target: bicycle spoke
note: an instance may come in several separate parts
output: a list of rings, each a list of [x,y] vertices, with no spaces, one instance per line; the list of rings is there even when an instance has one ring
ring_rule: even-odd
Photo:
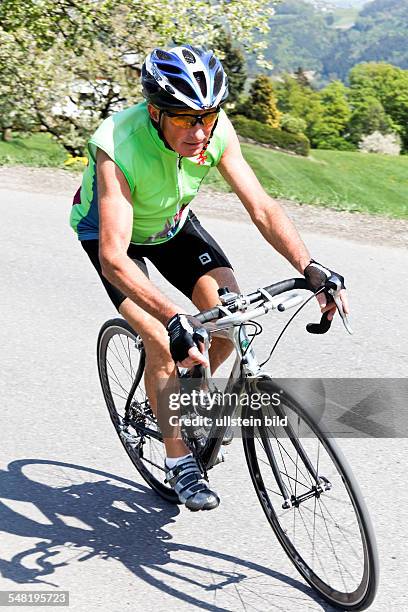
[[[137,343],[137,337],[131,330],[127,328],[127,324],[118,319],[113,321],[111,327],[107,326],[104,335],[100,336],[100,343],[98,347],[98,355],[102,386],[112,421],[134,465],[149,484],[168,500],[173,502],[177,501],[177,497],[169,485],[164,484],[164,472],[165,450],[155,416],[151,411],[144,386],[142,355],[144,360],[144,351]],[[125,432],[123,428],[124,409],[128,403],[129,409],[126,419]],[[138,377],[132,398],[128,397],[136,377]]]
[[[367,559],[366,550],[355,505],[352,501],[342,472],[327,450],[323,431],[318,437],[307,420],[303,418],[301,410],[294,409],[286,402],[281,408],[283,415],[288,417],[288,426],[280,427],[273,424],[259,430],[251,443],[245,443],[247,459],[256,454],[256,463],[251,474],[261,502],[268,518],[275,531],[280,534],[280,540],[289,556],[307,580],[329,599],[345,605],[350,605],[349,594],[358,598],[364,595],[368,573],[364,569]],[[276,468],[290,496],[289,507],[284,502],[282,491],[275,478]],[[329,447],[335,445],[331,439]]]
[[[128,390],[124,387],[123,386],[116,374],[116,373],[113,367],[110,362],[107,362],[107,364],[113,374],[113,378],[112,376],[109,376],[109,379],[119,386],[126,395],[127,397]]]
[[[110,353],[114,356],[121,365],[123,369],[127,374],[129,378],[130,382],[132,382],[132,378],[130,372],[125,365],[118,351],[118,349],[115,343],[114,342],[114,346],[116,350],[116,353],[110,346],[109,349]]]
[[[283,447],[283,449],[287,455],[288,457],[292,462],[292,463],[296,463],[295,462],[291,456],[289,454],[287,450]],[[302,476],[307,480],[307,478],[303,473],[303,472],[299,470]],[[264,451],[266,452],[262,444],[263,443],[260,443]],[[303,486],[307,487],[310,485],[305,484]],[[276,440],[278,444],[279,446],[279,440]],[[269,466],[269,462],[264,462],[268,464]],[[259,443],[259,439],[257,437],[257,439]]]

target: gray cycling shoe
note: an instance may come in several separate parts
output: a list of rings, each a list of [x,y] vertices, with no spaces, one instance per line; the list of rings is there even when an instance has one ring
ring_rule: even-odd
[[[166,474],[166,480],[178,495],[180,502],[192,511],[205,510],[210,510],[218,507],[220,500],[217,494],[208,487],[207,481],[203,478],[196,461],[192,455],[176,463],[174,468],[170,469],[165,466]]]

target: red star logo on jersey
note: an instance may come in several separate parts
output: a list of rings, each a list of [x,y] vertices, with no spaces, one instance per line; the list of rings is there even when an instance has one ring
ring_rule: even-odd
[[[198,156],[197,163],[199,165],[204,165],[207,160],[207,156],[204,149],[203,149]]]

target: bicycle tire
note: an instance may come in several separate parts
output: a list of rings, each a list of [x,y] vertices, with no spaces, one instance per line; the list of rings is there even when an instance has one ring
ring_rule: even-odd
[[[277,386],[270,379],[260,379],[255,384],[257,393],[279,394],[284,410],[280,414],[289,415],[291,425],[301,422],[302,430],[301,439],[294,443],[289,436],[285,441],[284,428],[267,431],[264,425],[250,425],[243,428],[243,442],[246,459],[253,484],[264,512],[277,538],[291,561],[306,581],[311,586],[330,604],[346,610],[362,610],[370,606],[375,597],[379,579],[379,564],[375,536],[369,515],[358,484],[344,456],[334,439],[326,436],[307,410],[288,391],[281,394],[282,388]],[[344,514],[344,522],[333,513],[333,506],[328,514],[331,524],[324,524],[330,545],[344,531],[344,540],[348,540],[351,531],[357,534],[362,553],[361,579],[355,587],[345,587],[345,564],[343,559],[339,558],[333,548],[332,559],[323,563],[320,559],[320,571],[315,558],[315,546],[325,547],[315,532],[316,523],[320,524],[329,499],[336,503],[343,488],[349,498],[350,510],[340,504],[339,512]],[[332,470],[332,489],[318,497],[314,495],[299,504],[298,508],[282,509],[283,496],[272,469],[271,448],[280,474],[293,500],[299,497],[296,487],[303,491],[295,479],[299,479],[303,487],[315,484],[304,463],[300,465],[302,473],[298,475],[298,462],[294,467],[285,454],[293,447],[298,454],[299,442],[311,458],[310,450],[317,441],[328,457],[327,466],[319,466],[320,454],[317,469],[319,474]],[[310,514],[313,502],[314,510],[312,537],[304,522]],[[344,574],[335,580],[336,587],[328,583],[327,573],[337,569],[337,574]],[[299,535],[295,523],[297,516],[302,520],[306,536]],[[248,401],[242,418],[255,417]],[[299,547],[306,547],[308,540],[313,553],[306,556],[303,551],[299,553]],[[279,492],[268,487],[269,481],[274,482]],[[356,549],[352,548],[352,557],[358,556]],[[317,571],[326,573],[325,579],[321,578]],[[353,512],[356,525],[350,523]],[[262,441],[257,443],[256,432]],[[267,459],[266,463],[262,458],[263,454]],[[277,460],[276,448],[279,452]],[[340,591],[341,582],[344,586]],[[299,512],[303,507],[305,512]]]
[[[179,503],[178,497],[171,487],[164,483],[165,474],[164,467],[165,450],[160,430],[157,421],[148,404],[148,400],[145,392],[142,388],[142,381],[145,363],[145,352],[139,336],[124,319],[117,318],[106,321],[99,332],[97,346],[97,356],[99,376],[103,393],[110,417],[120,440],[134,466],[146,482],[162,497],[170,503]],[[108,358],[108,351],[117,351],[115,359],[124,368],[124,372],[118,373]],[[131,400],[132,412],[132,417],[128,425],[124,419],[125,415],[125,406],[133,389]],[[129,359],[128,370],[124,365],[121,359]],[[133,354],[135,362],[131,363]]]

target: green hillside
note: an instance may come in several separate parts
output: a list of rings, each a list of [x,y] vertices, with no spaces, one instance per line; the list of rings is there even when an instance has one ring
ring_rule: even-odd
[[[242,149],[247,160],[251,165],[267,192],[274,197],[341,210],[375,213],[391,217],[408,218],[408,157],[393,157],[352,152],[313,150],[309,158],[298,157],[247,144],[243,144]],[[215,169],[206,181],[216,189],[229,189]]]
[[[406,69],[408,68],[408,0],[375,0],[362,8],[353,27],[346,31],[339,33],[339,38],[337,42],[323,60],[325,75],[335,75],[344,80],[351,67],[358,63],[372,61],[384,61]]]
[[[369,212],[393,217],[408,218],[408,156],[391,157],[387,156],[352,152],[313,150],[309,158],[300,157],[267,149],[256,145],[243,144],[242,149],[246,158],[253,168],[261,182],[270,195],[303,203],[344,210]],[[46,134],[35,134],[26,138],[16,138],[10,143],[0,142],[0,166],[11,165],[44,166],[63,167],[68,154]],[[212,170],[205,182],[218,191],[227,191],[228,187],[217,170]],[[82,169],[83,165],[77,164],[76,169]]]
[[[293,71],[300,66],[308,70],[314,70],[320,73],[324,73],[324,59],[331,51],[337,42],[338,32],[326,23],[325,13],[318,10],[312,5],[300,0],[286,0],[274,6],[275,14],[269,21],[270,29],[268,35],[268,47],[265,51],[265,57],[274,65],[274,72]],[[259,70],[252,58],[249,62],[250,71],[255,73]]]
[[[4,142],[0,140],[0,166],[5,165],[21,165],[41,167],[61,166],[68,156],[63,147],[55,143],[48,134],[37,133],[25,138],[20,137],[16,137],[10,142]]]
[[[369,61],[384,61],[408,70],[408,0],[374,0],[362,7],[358,14],[355,8],[324,11],[302,0],[286,0],[275,6],[275,14],[270,21],[270,32],[268,36],[268,48],[265,53],[266,58],[274,64],[274,72],[293,71],[300,65],[306,70],[315,70],[318,74],[318,80],[326,81],[332,78],[338,78],[345,80],[351,67],[358,63]],[[249,68],[254,73],[257,69],[255,63],[251,59]]]

